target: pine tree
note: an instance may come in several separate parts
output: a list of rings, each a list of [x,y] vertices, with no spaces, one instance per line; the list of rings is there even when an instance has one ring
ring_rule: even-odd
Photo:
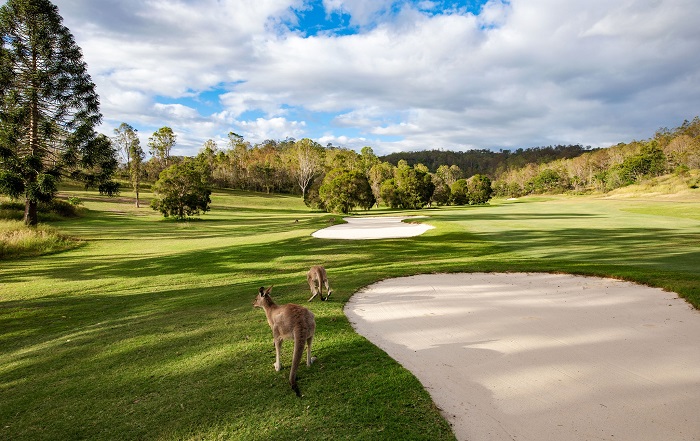
[[[55,195],[60,177],[68,176],[85,181],[86,187],[95,186],[103,193],[115,194],[119,186],[109,180],[117,165],[114,151],[108,138],[97,135],[94,129],[100,122],[99,99],[82,57],[82,53],[69,30],[63,25],[57,7],[47,0],[8,0],[0,9],[0,192],[25,200],[25,224],[37,225],[37,203],[43,201],[50,201]]]

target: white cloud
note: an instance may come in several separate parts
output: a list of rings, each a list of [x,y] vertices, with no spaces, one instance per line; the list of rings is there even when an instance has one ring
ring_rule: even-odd
[[[198,118],[199,114],[195,109],[179,104],[166,104],[156,103],[154,106],[154,113],[162,118],[180,120],[193,120]]]
[[[243,137],[259,142],[269,139],[276,140],[284,139],[288,137],[298,139],[304,136],[305,130],[305,122],[291,121],[281,117],[277,117],[269,119],[259,118],[253,121],[240,121],[237,125],[241,128]]]
[[[222,139],[231,129],[255,140],[310,137],[355,147],[374,143],[375,152],[428,148],[506,148],[570,142],[597,145],[648,137],[660,126],[674,126],[698,113],[700,69],[699,11],[694,0],[568,0],[487,0],[478,15],[452,9],[441,14],[435,9],[437,2],[398,0],[322,0],[327,15],[346,14],[359,32],[348,35],[319,34],[311,37],[286,31],[283,23],[293,21],[292,12],[305,8],[303,0],[102,0],[57,0],[60,10],[82,49],[101,98],[107,130],[122,121],[150,130],[166,124],[181,131],[181,148],[194,154],[207,138]],[[209,90],[223,90],[214,109],[205,110],[189,102],[175,103],[179,98],[193,98]],[[242,121],[248,112],[259,112],[264,118]],[[331,120],[331,125],[317,126],[318,122]]]
[[[279,116],[287,112],[279,106],[280,104],[286,102],[284,93],[272,95],[270,93],[258,92],[243,92],[235,88],[234,91],[226,93],[220,96],[221,104],[225,106],[230,115],[237,117],[248,111],[258,110],[262,111],[268,116]]]

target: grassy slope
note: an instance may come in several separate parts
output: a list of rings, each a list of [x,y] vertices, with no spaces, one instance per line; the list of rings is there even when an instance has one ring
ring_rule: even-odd
[[[654,202],[589,198],[528,198],[516,201],[498,201],[489,206],[425,210],[436,229],[413,239],[350,242],[310,238],[310,232],[328,225],[329,214],[312,213],[296,198],[232,192],[215,193],[212,210],[199,220],[182,223],[163,220],[148,208],[137,210],[126,202],[111,201],[75,191],[92,211],[86,218],[56,224],[67,234],[87,239],[88,245],[62,254],[0,263],[0,438],[21,439],[452,439],[449,428],[413,376],[352,331],[342,311],[343,304],[357,289],[384,278],[418,273],[469,271],[556,271],[621,277],[677,291],[700,306],[700,218],[700,202]],[[304,275],[310,264],[325,263],[335,291],[331,302],[307,304],[317,316],[316,365],[299,369],[299,384],[305,398],[298,400],[287,385],[288,368],[275,373],[271,333],[261,311],[250,308],[258,286],[274,284],[273,297],[280,303],[305,303],[308,294]],[[283,364],[290,365],[291,343],[285,344]]]

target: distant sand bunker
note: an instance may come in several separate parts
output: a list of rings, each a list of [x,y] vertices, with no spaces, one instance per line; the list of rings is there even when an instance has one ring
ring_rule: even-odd
[[[345,239],[349,240],[401,238],[411,237],[420,235],[434,227],[426,224],[412,223],[405,223],[401,221],[405,219],[418,218],[418,216],[414,217],[347,217],[343,219],[349,223],[336,225],[315,232],[311,235],[316,238],[333,239]]]

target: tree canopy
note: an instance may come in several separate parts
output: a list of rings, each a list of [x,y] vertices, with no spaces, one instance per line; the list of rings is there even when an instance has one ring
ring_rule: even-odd
[[[83,180],[88,187],[95,186],[103,193],[115,194],[119,186],[109,179],[117,166],[114,150],[108,137],[97,135],[94,129],[100,122],[99,99],[82,57],[82,53],[69,30],[63,25],[57,7],[47,0],[8,0],[0,9],[0,138],[0,191],[14,198],[25,198],[24,222],[28,225],[37,225],[37,202],[48,202],[54,198],[59,180],[66,175]]]
[[[151,202],[151,207],[155,210],[159,211],[166,217],[170,216],[180,219],[196,215],[209,210],[210,198],[212,190],[210,179],[211,172],[206,164],[199,160],[186,157],[182,162],[172,165],[161,172],[160,177],[153,187],[156,196]]]
[[[164,126],[157,130],[153,134],[149,139],[148,145],[150,154],[157,158],[161,163],[163,167],[169,166],[168,162],[172,148],[176,144],[177,136],[170,127]]]

